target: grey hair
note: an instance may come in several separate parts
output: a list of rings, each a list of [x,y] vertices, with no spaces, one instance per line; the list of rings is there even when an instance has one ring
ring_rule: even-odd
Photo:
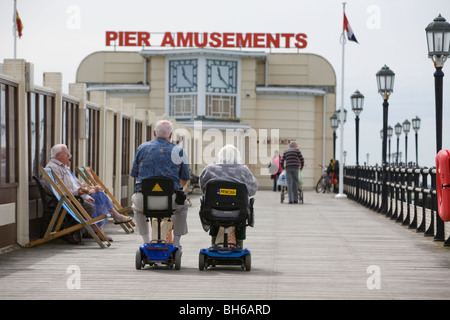
[[[58,144],[54,145],[51,149],[51,158],[54,158],[58,153],[62,152],[62,148],[65,147],[67,148],[68,147],[64,144]]]
[[[225,145],[223,148],[222,147],[218,153],[217,159],[217,163],[222,164],[242,164],[241,156],[239,151],[235,146],[228,144],[229,145]]]
[[[298,146],[297,142],[295,141],[291,141],[289,145],[290,148],[297,148]]]
[[[155,132],[157,137],[160,137],[169,138],[171,133],[173,132],[173,126],[171,122],[167,120],[161,120],[157,122],[155,126]]]

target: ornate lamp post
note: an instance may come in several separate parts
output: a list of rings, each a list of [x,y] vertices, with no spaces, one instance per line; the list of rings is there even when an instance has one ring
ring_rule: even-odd
[[[405,135],[405,163],[406,167],[408,165],[407,158],[407,153],[408,143],[407,136],[410,130],[411,123],[406,119],[403,123],[403,131]]]
[[[450,53],[450,25],[440,14],[425,28],[428,48],[428,55],[432,60],[436,70],[434,74],[435,80],[435,93],[436,125],[436,155],[442,148],[442,122],[443,94],[443,78],[444,74],[442,69],[446,60]],[[444,224],[439,215],[437,215],[436,228],[437,228],[434,240],[444,240]]]
[[[421,120],[417,115],[416,117],[412,119],[412,126],[415,132],[415,142],[416,160],[416,166],[418,166],[418,132],[420,128],[420,124]]]
[[[334,113],[330,118],[330,123],[331,127],[333,130],[333,159],[336,159],[335,155],[336,151],[336,129],[338,128],[339,124],[338,119],[336,113]]]
[[[443,78],[444,74],[442,69],[447,58],[450,53],[450,24],[440,15],[432,21],[426,28],[426,33],[428,48],[428,55],[432,60],[436,69],[434,76],[435,78],[435,88],[436,110],[436,140],[437,152],[441,151],[442,145],[442,98]]]
[[[387,140],[388,114],[388,100],[393,91],[394,80],[395,78],[395,73],[385,65],[377,72],[376,76],[378,88],[378,91],[383,99],[383,141],[382,160],[383,172],[382,195],[382,200],[381,213],[387,214],[387,172],[386,168],[387,164],[386,162]]]
[[[362,95],[357,89],[354,94],[351,97],[351,101],[352,109],[356,116],[355,118],[356,138],[356,199],[358,202],[359,196],[359,114],[362,112],[364,103],[364,95]]]

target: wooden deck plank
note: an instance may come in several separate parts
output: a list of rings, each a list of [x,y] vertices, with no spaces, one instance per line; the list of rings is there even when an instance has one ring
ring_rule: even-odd
[[[295,299],[448,299],[450,291],[450,249],[433,240],[390,220],[347,199],[336,200],[333,194],[317,194],[311,191],[304,191],[305,204],[280,204],[279,194],[271,191],[258,191],[255,204],[255,228],[248,228],[245,244],[252,252],[252,270],[248,273],[237,267],[218,267],[200,272],[198,268],[198,254],[200,249],[209,245],[209,236],[201,227],[198,215],[199,203],[198,196],[193,196],[188,218],[189,234],[182,238],[183,250],[181,270],[156,269],[146,266],[145,270],[136,270],[134,266],[135,252],[141,243],[141,237],[136,234],[127,234],[119,227],[108,222],[104,229],[114,240],[109,248],[101,250],[93,240],[87,240],[84,245],[70,245],[58,240],[31,248],[20,249],[0,255],[0,299],[113,299],[228,300],[232,290],[234,299],[266,300]],[[381,283],[380,289],[369,289],[366,282],[371,275],[367,271],[369,266],[379,266]],[[78,266],[80,271],[80,289],[69,289],[67,283],[73,273],[67,272],[70,266]]]

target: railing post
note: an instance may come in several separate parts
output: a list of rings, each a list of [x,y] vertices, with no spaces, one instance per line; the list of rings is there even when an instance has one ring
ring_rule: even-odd
[[[421,169],[417,168],[413,170],[414,188],[413,186],[414,196],[414,215],[413,219],[407,228],[412,229],[417,228],[417,209],[419,201],[419,192],[420,188],[419,187],[420,174],[420,170]]]
[[[428,229],[426,230],[424,235],[427,236],[434,236],[434,218],[433,209],[431,209],[430,216],[430,223]],[[432,203],[433,197],[432,199],[431,186],[428,190],[428,188],[424,191],[431,196],[430,197],[431,208],[433,207]],[[430,175],[431,169],[428,169],[427,171],[427,175]]]
[[[396,220],[396,222],[403,222],[404,216],[404,212],[405,192],[405,171],[404,173],[405,169],[403,168],[399,168],[399,181],[398,186],[400,194],[400,211]]]
[[[421,223],[417,229],[417,232],[425,232],[426,216],[426,209],[427,193],[425,192],[427,184],[427,168],[425,167],[420,170],[420,173],[422,177],[422,185],[420,189],[422,194],[422,219]]]
[[[411,196],[411,192],[410,194],[411,188],[410,190],[411,184],[411,177],[412,173],[411,173],[409,168],[407,168],[406,171],[406,186],[405,184],[406,197],[407,209],[406,216],[402,223],[402,225],[409,225],[410,223],[410,212]]]
[[[390,201],[389,209],[386,214],[386,217],[392,217],[393,213],[393,206],[394,190],[393,183],[395,179],[396,175],[394,170],[391,166],[390,169],[391,170],[394,172],[391,175],[391,179],[389,183],[390,188],[389,189],[390,199],[389,203]]]
[[[393,181],[394,187],[394,198],[393,196],[395,203],[395,210],[390,218],[392,220],[396,220],[398,217],[398,207],[399,191],[398,184],[399,178],[398,167],[394,167],[396,168],[392,170],[395,172]]]

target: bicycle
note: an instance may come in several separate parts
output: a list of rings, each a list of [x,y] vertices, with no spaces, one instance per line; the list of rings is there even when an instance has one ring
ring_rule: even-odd
[[[323,192],[323,193],[332,191],[331,190],[332,185],[331,180],[331,176],[329,175],[328,174],[326,169],[325,169],[322,174],[322,175],[316,185],[316,192],[319,193]],[[324,167],[322,166],[321,166],[322,168]]]

